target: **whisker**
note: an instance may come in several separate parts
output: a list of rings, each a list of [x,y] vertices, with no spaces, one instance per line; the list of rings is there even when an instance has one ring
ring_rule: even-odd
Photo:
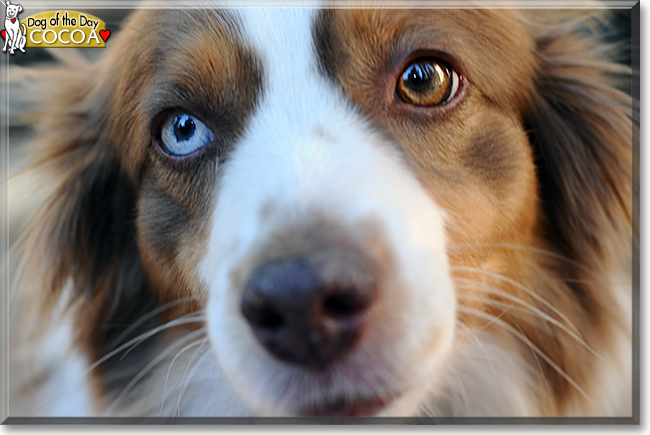
[[[477,329],[479,332],[484,330],[488,328],[493,324],[502,318],[515,304],[515,302],[512,302],[496,316],[491,320]]]
[[[570,334],[576,334],[576,338],[583,340],[578,331],[574,326],[575,333],[568,330],[568,328],[538,308],[519,298],[513,295],[495,288],[479,281],[475,281],[468,279],[459,278],[457,281],[465,284],[458,285],[458,289],[476,290],[502,297],[517,303],[524,308],[526,308],[536,314],[541,318],[561,328],[566,332]],[[478,296],[476,295],[469,295],[460,293],[467,298],[467,297]],[[493,299],[486,298],[484,300],[491,300]]]
[[[202,345],[208,340],[206,339],[193,342],[186,346],[177,353],[172,360],[167,371],[162,397],[161,405],[159,413],[159,418],[162,414],[166,397],[167,388],[170,375],[172,369],[174,364],[179,357],[186,351],[197,345]]]
[[[471,267],[461,267],[453,267],[450,269],[481,274],[493,277],[510,284],[523,291],[544,305],[563,320],[579,335],[579,329],[562,313],[549,302],[531,290],[521,284],[506,276],[498,273],[480,269]]]
[[[486,343],[482,340],[477,339],[476,336],[472,337],[472,341],[474,349],[474,353],[475,357],[481,355],[482,359],[487,361],[491,369],[493,377],[494,383],[493,382],[494,388],[495,404],[494,412],[496,416],[498,411],[500,399],[500,392],[497,371],[493,359],[489,356],[493,354],[492,351],[486,350]],[[469,329],[473,329],[475,328],[466,327]]]
[[[92,370],[105,361],[120,352],[135,344],[136,346],[145,340],[167,329],[178,326],[205,321],[205,316],[199,316],[189,315],[180,317],[143,333],[137,336],[108,353],[90,366],[86,373]]]
[[[605,358],[589,345],[584,340],[581,336],[569,330],[566,326],[537,308],[529,304],[517,297],[490,287],[484,287],[480,288],[476,287],[468,287],[458,286],[461,288],[475,289],[482,291],[509,299],[514,303],[509,305],[508,309],[516,303],[521,305],[520,309],[525,309],[529,310],[531,314],[535,315],[539,318],[557,327],[566,333],[575,340],[587,350],[602,361],[605,361]],[[500,305],[504,304],[488,298],[483,298],[482,302],[488,302],[494,306]],[[467,299],[474,297],[478,297],[475,295],[466,295],[462,293],[458,296]],[[500,318],[506,313],[502,312],[499,317]],[[527,319],[517,316],[523,320]],[[485,325],[484,329],[490,325]]]
[[[534,350],[531,346],[530,340],[524,335],[525,341],[526,344],[531,351],[533,358],[534,358],[540,374],[545,386],[547,393],[551,398],[550,391],[546,377],[540,362],[539,358]],[[473,331],[468,333],[474,335],[474,328],[469,327],[469,325],[465,325],[468,330]],[[483,344],[478,340],[474,339],[473,341],[475,344],[479,343]],[[470,307],[461,306],[464,308],[469,309]],[[493,324],[497,322],[495,321],[493,322],[487,322]]]
[[[192,323],[205,321],[205,316],[197,316],[189,319],[187,315],[173,320],[152,330],[146,332],[132,339],[111,351],[89,366],[83,371],[73,378],[70,382],[75,382],[81,380],[91,372],[117,354],[133,344],[137,341],[140,340],[138,344],[145,340],[141,340],[142,335],[148,335],[145,339],[170,328]],[[39,406],[45,406],[47,403],[58,399],[61,391],[57,391],[50,396],[42,399]]]
[[[186,324],[204,322],[206,319],[205,315],[200,315],[192,313],[173,320],[165,324],[150,330],[140,335],[129,341],[131,344],[134,340],[138,340],[120,357],[120,362],[132,351],[139,345],[152,336],[171,327],[180,326]]]
[[[587,401],[593,405],[594,403],[590,396],[579,386],[579,384],[560,367],[545,353],[537,346],[528,339],[525,335],[502,320],[498,320],[494,324],[502,327],[516,338],[529,345],[533,353],[535,353],[540,357],[552,368],[559,374],[581,394]],[[479,310],[468,307],[460,306],[459,309],[488,320],[494,316],[492,316]]]
[[[109,417],[124,398],[139,381],[155,367],[172,353],[176,348],[205,334],[204,330],[196,330],[178,339],[143,368],[124,388],[104,414]]]
[[[115,342],[120,342],[126,337],[141,324],[155,316],[161,313],[186,302],[188,302],[196,300],[200,300],[201,298],[197,296],[189,296],[164,304],[157,308],[142,316],[134,322],[124,331],[115,339]]]
[[[194,353],[187,365],[180,383],[177,401],[177,405],[176,410],[178,417],[181,417],[180,413],[181,413],[180,409],[181,401],[182,394],[184,393],[186,386],[184,385],[188,371],[197,355],[204,347],[210,340],[207,338],[202,341],[200,346]],[[201,360],[207,353],[205,351],[202,356],[198,359],[195,368],[197,367]],[[188,384],[195,370],[193,370],[189,378],[188,379]]]
[[[556,252],[549,250],[531,246],[502,243],[469,243],[452,245],[447,248],[448,252],[456,250],[467,250],[479,248],[492,248],[516,250],[528,251],[528,252],[553,258],[578,267],[589,275],[594,278],[593,282],[604,284],[610,284],[610,282],[605,281],[592,270],[585,265],[578,262],[570,258]],[[562,279],[566,282],[581,282],[588,283],[591,281],[581,280],[574,280]]]
[[[551,394],[550,389],[547,378],[542,367],[536,352],[532,349],[532,342],[525,335],[521,330],[518,325],[516,325],[517,329],[522,335],[525,338],[527,346],[531,349],[534,358],[542,379],[544,383],[546,392],[547,393],[547,397],[552,398]]]

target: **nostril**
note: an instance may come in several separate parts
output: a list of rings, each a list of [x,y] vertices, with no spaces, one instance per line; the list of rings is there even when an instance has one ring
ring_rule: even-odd
[[[260,267],[251,277],[244,290],[240,309],[243,315],[255,332],[265,334],[273,332],[278,332],[289,324],[300,323],[301,318],[308,314],[310,302],[313,298],[311,294],[313,289],[317,287],[317,277],[310,269],[307,261],[303,259],[280,261],[266,264]]]
[[[343,289],[336,292],[325,297],[323,301],[323,307],[325,316],[336,319],[339,319],[351,317],[360,313],[367,307],[368,303],[367,298],[362,297],[358,291],[354,289]]]
[[[257,307],[252,307],[249,305],[242,305],[242,312],[244,316],[249,322],[253,326],[257,328],[269,331],[274,331],[279,329],[285,324],[285,320],[280,312],[272,306],[268,304],[264,304]]]

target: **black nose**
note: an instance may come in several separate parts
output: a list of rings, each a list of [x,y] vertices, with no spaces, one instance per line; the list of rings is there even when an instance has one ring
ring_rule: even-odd
[[[270,263],[261,266],[251,278],[244,289],[241,307],[242,313],[249,323],[256,338],[278,359],[310,368],[321,369],[349,350],[360,336],[365,315],[375,297],[376,291],[376,281],[374,273],[370,265],[354,253],[346,251],[335,251],[294,259]]]

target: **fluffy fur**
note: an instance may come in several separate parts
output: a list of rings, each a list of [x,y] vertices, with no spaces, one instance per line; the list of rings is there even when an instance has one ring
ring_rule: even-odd
[[[631,416],[631,141],[631,99],[613,85],[614,76],[628,72],[610,60],[593,24],[598,17],[576,12],[496,10],[231,10],[230,9],[138,10],[95,64],[71,57],[63,67],[21,71],[26,88],[41,100],[29,115],[36,129],[39,164],[56,176],[56,187],[28,233],[21,293],[30,295],[22,318],[34,321],[29,338],[14,336],[16,344],[60,343],[49,351],[39,346],[25,346],[15,381],[11,415],[232,416],[359,415],[398,416]],[[363,333],[354,346],[339,359],[316,371],[278,360],[257,341],[239,308],[246,283],[260,265],[343,246],[361,253],[376,270],[379,296],[365,314]],[[396,98],[395,86],[406,64],[421,56],[444,59],[460,76],[459,92],[446,104],[432,108],[412,106]],[[163,118],[174,109],[192,114],[211,128],[216,140],[193,155],[179,158],[163,152],[156,136]]]

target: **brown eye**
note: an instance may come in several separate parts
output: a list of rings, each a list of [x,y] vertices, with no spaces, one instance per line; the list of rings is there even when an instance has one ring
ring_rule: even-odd
[[[449,67],[444,63],[435,59],[418,59],[409,65],[399,78],[396,91],[399,97],[405,102],[419,106],[434,106],[443,104],[450,100],[457,91],[459,82],[458,75]]]

